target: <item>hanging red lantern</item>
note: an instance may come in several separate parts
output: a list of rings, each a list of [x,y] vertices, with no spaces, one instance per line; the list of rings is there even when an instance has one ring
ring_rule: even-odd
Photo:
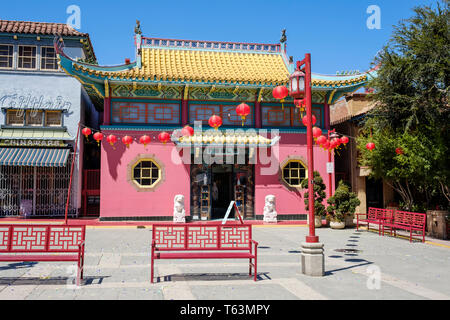
[[[222,124],[222,118],[218,116],[214,115],[210,117],[208,122],[210,126],[214,128],[216,131]]]
[[[117,141],[117,137],[114,135],[109,135],[106,139],[108,143],[112,146],[114,146],[114,145]]]
[[[250,108],[247,104],[243,103],[242,103],[236,107],[236,111],[237,115],[241,117],[242,121],[242,126],[244,126],[244,123],[247,115],[248,116],[250,113]],[[286,90],[288,89],[286,88],[285,88]]]
[[[99,147],[100,144],[100,142],[104,137],[104,135],[100,132],[96,132],[93,136],[96,141],[97,141]]]
[[[284,86],[278,86],[274,88],[272,93],[274,98],[280,100],[282,103],[282,108],[284,111],[283,99],[288,96],[289,92],[289,90]]]
[[[327,138],[323,135],[319,136],[316,140],[316,143],[319,145],[324,145],[327,140]]]
[[[321,129],[317,127],[313,127],[312,130],[313,135],[314,139],[316,139],[322,135],[322,131]]]
[[[140,143],[144,145],[144,147],[151,142],[151,140],[150,136],[146,135],[145,135],[141,137],[140,138]]]
[[[287,87],[283,86],[278,86],[274,88],[272,93],[274,98],[279,100],[283,99],[288,96],[289,92]]]
[[[400,155],[404,153],[403,149],[399,147],[395,149],[396,154]]]
[[[322,147],[326,150],[330,149],[330,140],[326,139],[326,140],[322,145]]]
[[[340,142],[339,138],[335,138],[331,139],[329,147],[331,148],[329,149],[334,149],[338,147],[340,143]]]
[[[126,146],[128,149],[129,147],[133,142],[133,138],[130,136],[127,135],[122,138],[122,141]]]
[[[88,138],[88,137],[91,133],[92,132],[91,129],[86,127],[86,129],[85,127],[82,131],[82,133],[86,138],[87,140]]]
[[[372,142],[370,142],[366,144],[366,149],[368,149],[369,151],[373,151],[371,150],[375,149],[375,144]]]
[[[345,145],[349,142],[349,138],[347,136],[343,136],[342,138],[341,136],[341,143]]]
[[[194,129],[188,125],[187,125],[181,130],[181,134],[184,136],[192,136],[194,133]]]
[[[306,126],[307,128],[308,123],[307,116],[304,116],[302,119],[302,121],[305,127]],[[313,126],[316,122],[316,118],[313,114],[312,116],[312,124]]]
[[[158,136],[159,141],[163,143],[164,144],[166,144],[169,140],[170,142],[170,137],[169,133],[165,132],[161,132]]]

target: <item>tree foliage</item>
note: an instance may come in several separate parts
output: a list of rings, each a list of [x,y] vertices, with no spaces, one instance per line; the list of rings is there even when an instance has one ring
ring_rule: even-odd
[[[437,205],[447,207],[450,200],[449,186],[450,178],[449,164],[450,138],[449,125],[450,117],[449,99],[450,54],[449,5],[443,2],[434,8],[427,6],[414,8],[415,14],[412,18],[402,21],[396,26],[389,42],[378,54],[374,63],[378,65],[377,75],[368,85],[376,90],[370,97],[374,102],[375,107],[368,113],[361,135],[358,139],[358,148],[361,154],[360,163],[372,168],[372,176],[385,179],[402,197],[404,208],[409,210],[430,208]],[[376,148],[372,151],[366,150],[365,146],[368,141],[375,143]],[[402,154],[396,154],[396,148],[401,148]]]

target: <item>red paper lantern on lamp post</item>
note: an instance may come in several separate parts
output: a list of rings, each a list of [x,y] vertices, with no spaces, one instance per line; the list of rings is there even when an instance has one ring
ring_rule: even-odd
[[[243,103],[242,103],[236,107],[236,111],[237,115],[241,117],[242,121],[242,126],[244,126],[244,123],[246,118],[250,113],[250,108],[247,104]],[[287,88],[283,87],[284,88],[285,88],[287,92]]]
[[[170,137],[169,133],[165,132],[161,132],[158,136],[159,141],[163,143],[164,144],[166,144],[169,140],[170,142]]]
[[[343,136],[341,139],[341,143],[345,145],[349,142],[349,138],[347,136]]]
[[[144,145],[144,147],[151,142],[151,140],[150,136],[146,135],[145,135],[141,137],[140,138],[140,143]]]
[[[307,120],[307,116],[304,116],[302,119],[302,123],[307,127],[308,122]],[[312,116],[312,125],[315,125],[316,121],[316,118],[313,114]]]
[[[194,133],[194,129],[188,125],[186,125],[181,131],[182,136],[192,136]]]
[[[327,139],[324,135],[320,135],[316,140],[316,143],[321,146],[322,146],[326,143]]]
[[[117,137],[114,135],[109,135],[106,139],[108,143],[112,146],[114,146],[114,145],[117,141]]]
[[[312,130],[314,139],[316,140],[322,135],[322,131],[321,129],[317,127],[313,127]]]
[[[214,115],[210,117],[208,122],[210,126],[214,128],[216,131],[222,124],[222,118],[218,116]]]
[[[86,138],[87,140],[88,138],[88,137],[91,133],[92,132],[91,129],[86,127],[86,129],[85,127],[82,131],[82,133]]]
[[[93,136],[96,141],[97,141],[99,147],[100,144],[100,142],[104,137],[104,135],[100,132],[96,132]]]
[[[122,141],[126,146],[128,149],[129,147],[133,142],[133,138],[130,136],[127,135],[122,138]]]

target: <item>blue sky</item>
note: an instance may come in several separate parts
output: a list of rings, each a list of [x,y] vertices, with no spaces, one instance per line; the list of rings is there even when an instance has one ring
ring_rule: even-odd
[[[66,12],[67,6],[76,5],[81,8],[81,32],[89,33],[100,65],[109,65],[122,64],[125,58],[134,59],[133,33],[136,19],[140,19],[143,36],[182,39],[247,42],[278,43],[283,28],[287,29],[288,56],[294,56],[295,60],[303,58],[305,53],[311,53],[313,73],[334,74],[338,71],[347,70],[368,70],[377,52],[388,41],[394,26],[401,20],[411,17],[413,6],[436,4],[435,0],[302,0],[267,1],[241,0],[197,0],[167,1],[143,0],[137,1],[89,0],[23,1],[2,1],[0,19],[66,23],[69,16]],[[365,23],[371,15],[365,11],[371,5],[377,5],[380,9],[381,29],[369,29]]]

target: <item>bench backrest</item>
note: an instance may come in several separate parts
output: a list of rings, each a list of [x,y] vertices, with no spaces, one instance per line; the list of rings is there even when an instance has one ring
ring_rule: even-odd
[[[85,240],[85,226],[57,225],[0,225],[0,253],[9,252],[79,252],[78,244]]]
[[[395,214],[394,221],[396,224],[411,225],[417,227],[423,227],[424,229],[426,222],[426,214],[424,213],[420,213],[401,211],[396,211]]]
[[[252,230],[252,226],[248,224],[206,224],[202,225],[196,224],[154,224],[152,230],[152,240],[155,241],[155,248],[158,250],[247,250],[251,248]]]
[[[383,209],[379,208],[369,207],[368,218],[371,219],[392,219],[394,215],[394,211],[391,209]]]

